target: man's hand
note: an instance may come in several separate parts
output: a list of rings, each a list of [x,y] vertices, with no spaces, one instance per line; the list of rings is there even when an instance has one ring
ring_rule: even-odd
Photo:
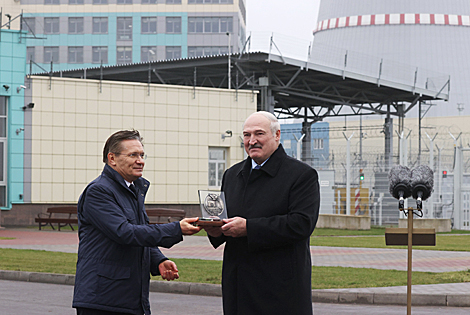
[[[161,263],[160,263],[158,268],[163,279],[169,281],[174,280],[179,278],[178,270],[176,265],[173,261],[169,260],[166,260]]]
[[[209,236],[214,237],[219,237],[223,234],[222,233],[221,227],[215,226],[203,226],[204,230],[206,231]]]
[[[180,221],[180,225],[182,232],[183,235],[192,235],[200,231],[201,229],[201,227],[193,226],[195,225],[191,224],[199,220],[198,219],[197,217],[195,218],[186,218]]]
[[[246,224],[246,219],[239,217],[235,217],[228,219],[224,219],[223,222],[225,223],[221,228],[222,232],[225,236],[238,237],[242,237],[247,235]]]

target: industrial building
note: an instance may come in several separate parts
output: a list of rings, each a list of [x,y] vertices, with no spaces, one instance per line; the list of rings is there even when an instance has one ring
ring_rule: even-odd
[[[15,0],[6,0],[2,5],[4,14],[8,15],[9,20],[2,22],[12,29],[26,30],[27,58],[31,65],[31,72],[71,69],[107,65],[135,63],[166,59],[176,59],[209,55],[225,54],[233,51],[238,52],[244,43],[246,35],[246,17],[245,0],[82,0],[23,0],[19,2]]]

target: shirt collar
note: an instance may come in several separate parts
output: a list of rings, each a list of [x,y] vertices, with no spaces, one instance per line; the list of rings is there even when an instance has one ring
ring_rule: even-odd
[[[251,163],[252,161],[252,166],[251,168],[253,169],[258,165],[252,158]],[[262,163],[260,165],[261,168],[269,159],[269,158],[267,159]]]

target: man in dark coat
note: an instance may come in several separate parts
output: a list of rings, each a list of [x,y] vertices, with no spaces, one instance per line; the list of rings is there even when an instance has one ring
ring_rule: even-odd
[[[179,277],[176,264],[165,257],[156,246],[168,248],[181,241],[183,235],[193,234],[201,230],[191,224],[198,218],[188,218],[178,222],[159,225],[149,225],[144,206],[145,196],[149,187],[149,182],[141,177],[146,157],[139,132],[134,130],[130,131],[123,130],[115,133],[108,138],[103,151],[103,161],[106,165],[101,175],[89,184],[80,197],[78,204],[79,234],[79,247],[74,292],[73,305],[79,315],[131,314],[150,315],[149,292],[150,275],[160,275],[167,280],[173,280]]]
[[[311,286],[311,260],[309,240],[318,219],[320,196],[317,172],[309,166],[288,156],[280,144],[280,126],[275,116],[267,112],[257,112],[248,117],[243,126],[244,145],[249,158],[233,166],[225,172],[222,183],[229,219],[225,219],[222,227],[205,227],[212,245],[216,248],[225,242],[222,280],[224,315],[270,315],[281,314],[312,315]]]

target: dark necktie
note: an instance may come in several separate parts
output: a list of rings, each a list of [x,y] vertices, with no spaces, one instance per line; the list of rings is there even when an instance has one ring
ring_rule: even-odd
[[[261,166],[260,165],[256,165],[254,168],[254,169],[258,169],[257,170],[261,168]],[[411,226],[411,225],[410,224],[410,226]]]
[[[129,187],[131,191],[133,191],[136,197],[137,197],[137,190],[134,184],[131,184]]]

